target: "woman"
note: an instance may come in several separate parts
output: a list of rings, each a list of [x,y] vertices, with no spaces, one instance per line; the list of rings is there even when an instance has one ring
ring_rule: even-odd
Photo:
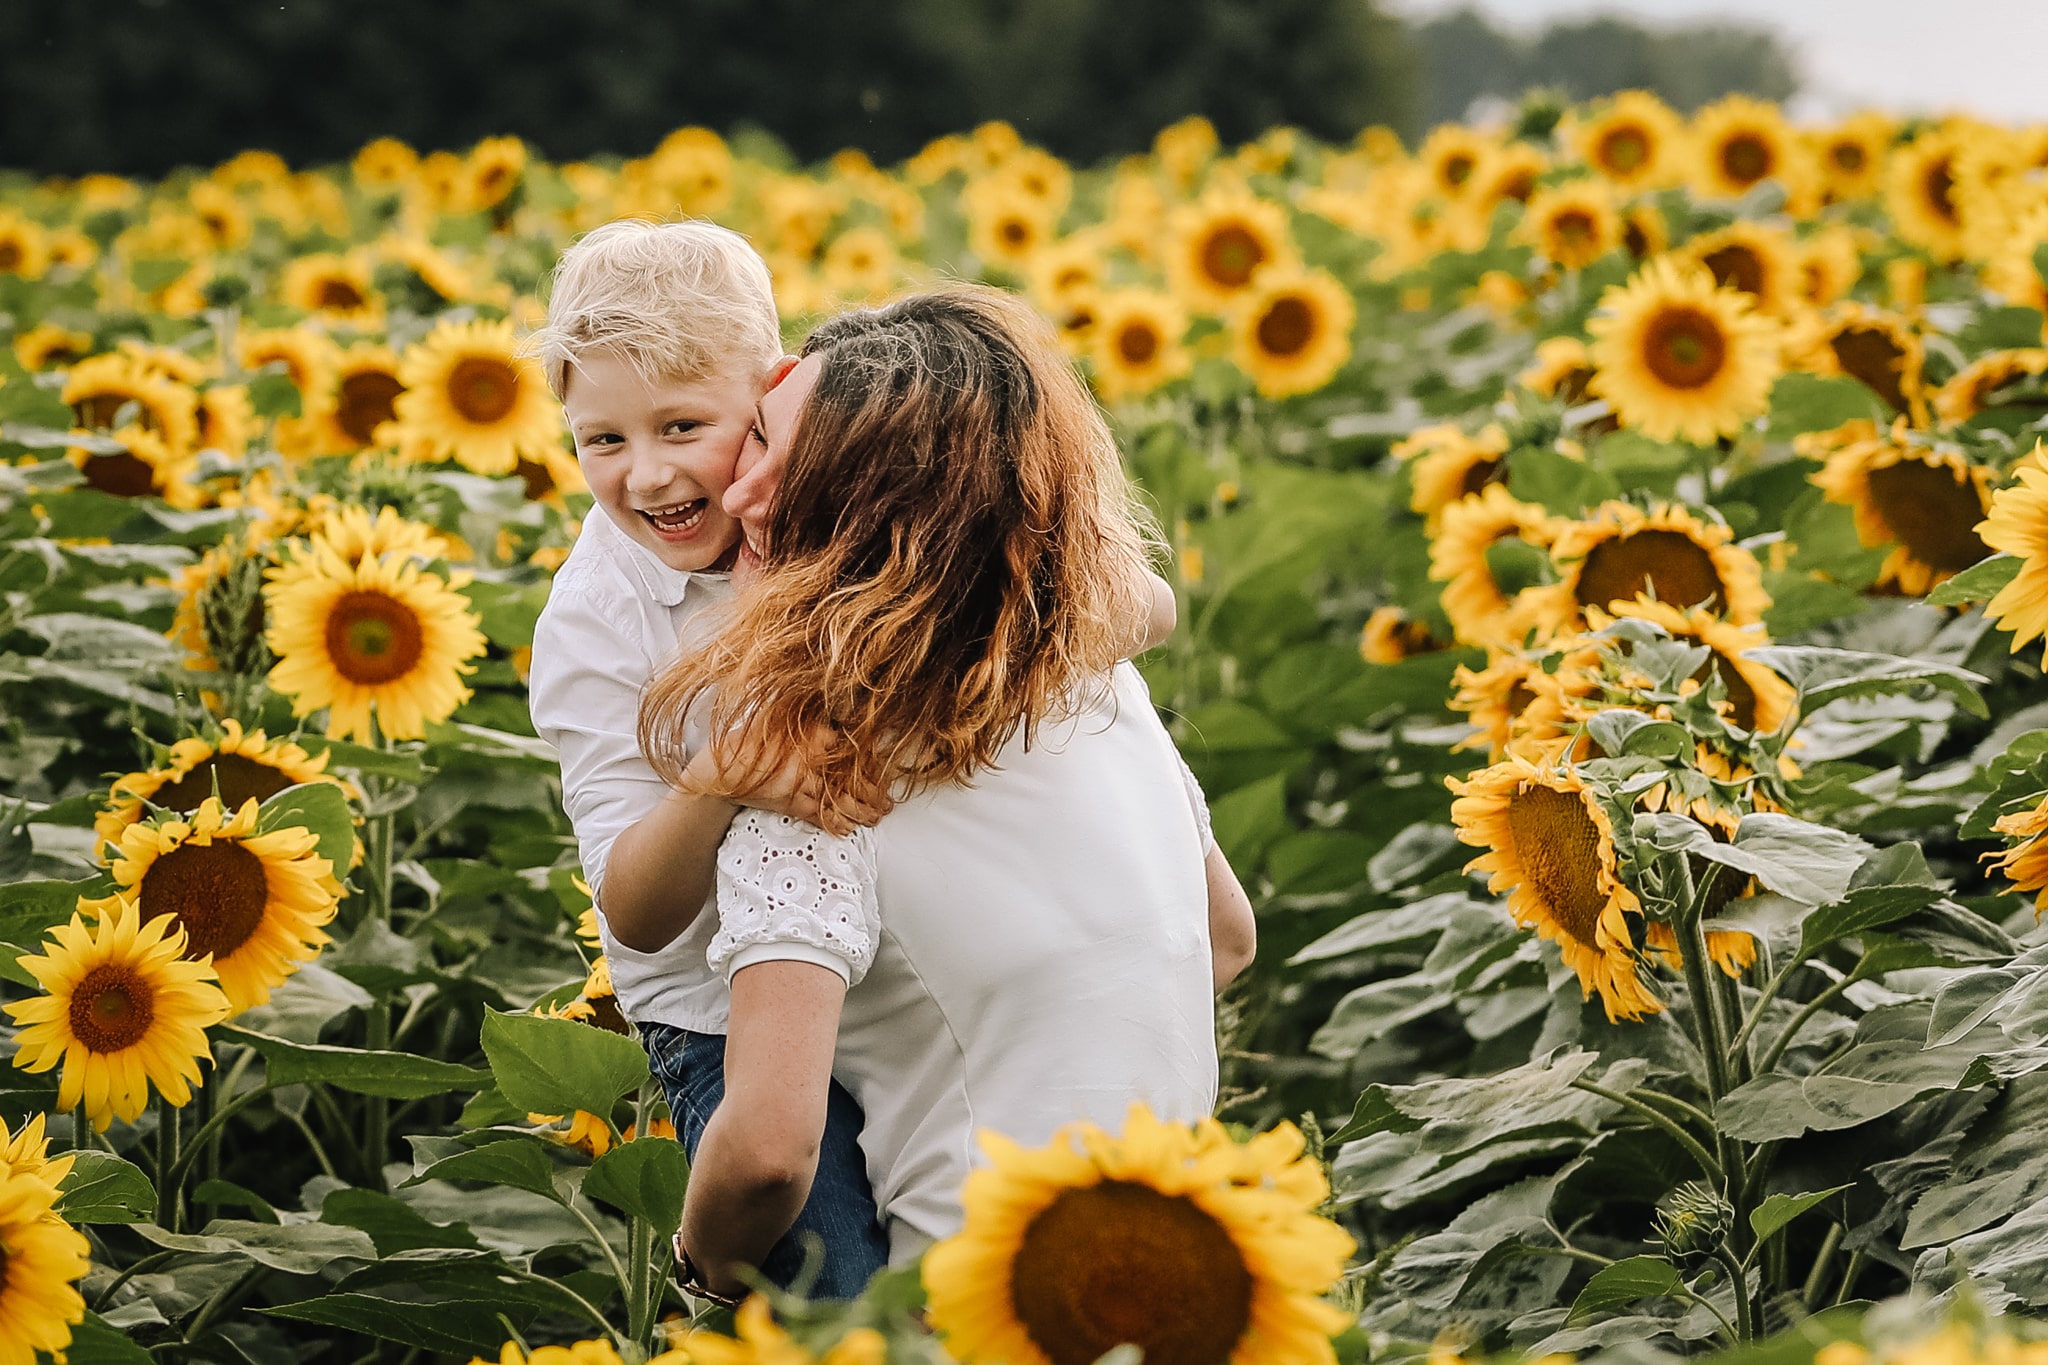
[[[673,781],[706,780],[703,758],[687,780],[683,717],[708,706],[719,790],[746,791],[767,775],[799,770],[813,781],[820,828],[754,809],[741,814],[719,856],[721,927],[710,957],[732,984],[725,1095],[697,1150],[678,1248],[700,1288],[732,1293],[792,1222],[809,1189],[833,1075],[862,1103],[868,1169],[898,1264],[954,1230],[978,1128],[1037,1143],[1076,1118],[1119,1127],[1134,1100],[1173,1120],[1209,1113],[1216,1087],[1212,992],[1251,958],[1250,907],[1206,831],[1206,814],[1133,669],[1118,663],[1147,549],[1113,440],[1046,323],[1013,298],[956,289],[827,322],[806,344],[804,361],[761,404],[758,451],[726,497],[745,534],[742,595],[720,639],[659,677],[642,704],[642,741],[651,762]],[[873,829],[852,829],[846,815],[896,803]]]

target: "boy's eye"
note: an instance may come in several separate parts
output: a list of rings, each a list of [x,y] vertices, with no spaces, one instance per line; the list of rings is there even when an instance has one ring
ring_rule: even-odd
[[[596,433],[583,438],[580,443],[583,447],[588,448],[616,443],[619,438],[613,433]]]
[[[678,419],[668,424],[666,430],[668,434],[679,435],[691,434],[703,424],[695,420],[689,419]]]

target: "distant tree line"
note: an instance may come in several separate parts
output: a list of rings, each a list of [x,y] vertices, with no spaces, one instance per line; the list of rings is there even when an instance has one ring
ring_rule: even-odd
[[[680,124],[765,128],[805,160],[855,145],[886,161],[906,155],[937,134],[1007,117],[1031,139],[1082,162],[1142,148],[1158,128],[1192,112],[1208,115],[1229,140],[1284,123],[1337,139],[1375,122],[1413,133],[1464,114],[1475,98],[1551,83],[1580,95],[1643,84],[1688,107],[1730,88],[1789,94],[1793,68],[1775,37],[1749,29],[1652,31],[1612,19],[1556,26],[1531,39],[1505,34],[1471,12],[1405,24],[1375,0],[8,0],[0,5],[0,165],[44,173],[159,173],[178,164],[210,164],[246,147],[268,147],[298,165],[344,158],[370,137],[391,134],[423,147],[460,147],[488,134],[518,133],[551,158],[643,153]]]

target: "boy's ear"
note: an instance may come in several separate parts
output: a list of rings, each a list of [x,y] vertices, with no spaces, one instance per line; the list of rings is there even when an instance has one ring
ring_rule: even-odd
[[[769,371],[763,392],[774,390],[801,362],[800,357],[785,355],[779,359]]]

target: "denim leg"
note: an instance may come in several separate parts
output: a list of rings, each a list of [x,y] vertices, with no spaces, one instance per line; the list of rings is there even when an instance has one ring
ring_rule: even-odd
[[[865,1118],[850,1093],[835,1080],[831,1085],[817,1173],[805,1206],[788,1234],[779,1241],[759,1267],[766,1280],[786,1288],[802,1274],[810,1239],[816,1238],[824,1254],[809,1296],[820,1300],[853,1298],[886,1263],[888,1251],[858,1140]],[[710,1117],[724,1096],[724,1038],[657,1024],[641,1024],[640,1030],[654,1073],[663,1086],[680,1137],[693,1160]]]

